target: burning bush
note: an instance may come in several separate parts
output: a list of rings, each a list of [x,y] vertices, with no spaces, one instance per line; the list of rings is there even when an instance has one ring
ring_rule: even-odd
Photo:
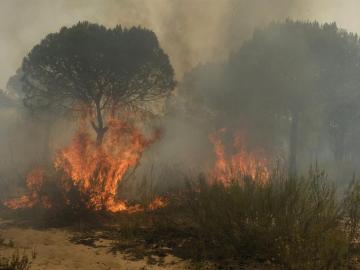
[[[233,141],[231,147],[233,152],[227,153],[225,145],[222,139],[223,136],[227,131],[224,127],[216,132],[209,135],[209,140],[213,145],[216,158],[215,165],[210,174],[210,178],[220,181],[225,184],[234,179],[245,176],[250,176],[254,179],[258,180],[262,182],[267,180],[270,173],[269,162],[263,150],[259,148],[254,149],[250,152],[246,147],[245,131],[239,132],[241,131],[236,132],[233,137]]]
[[[120,182],[129,169],[137,166],[141,157],[147,146],[154,142],[158,136],[156,132],[151,138],[147,139],[134,124],[111,119],[108,123],[108,133],[101,145],[97,145],[86,130],[80,130],[76,135],[69,146],[59,151],[55,160],[55,168],[63,171],[73,182],[78,188],[80,192],[88,195],[89,203],[89,208],[97,210],[107,210],[113,212],[121,211],[128,209],[124,201],[116,201],[117,190]]]
[[[126,202],[117,198],[119,185],[131,168],[136,168],[145,149],[158,138],[159,134],[156,130],[147,138],[134,122],[111,119],[107,122],[108,128],[107,135],[100,146],[83,124],[69,145],[58,151],[54,160],[54,168],[46,172],[40,168],[36,168],[30,171],[26,180],[28,194],[5,202],[6,206],[13,209],[30,208],[37,206],[47,209],[67,206],[74,209],[104,210],[112,212],[140,210],[139,206],[128,206]],[[160,197],[150,204],[151,209],[165,205]]]
[[[41,189],[43,185],[44,177],[44,171],[39,168],[35,168],[29,172],[26,178],[26,185],[28,189],[29,193],[28,195],[24,195],[18,198],[6,201],[4,204],[8,207],[12,209],[24,208],[28,207],[32,207],[37,204],[40,203],[41,198],[38,196]],[[45,204],[43,206],[47,207]]]

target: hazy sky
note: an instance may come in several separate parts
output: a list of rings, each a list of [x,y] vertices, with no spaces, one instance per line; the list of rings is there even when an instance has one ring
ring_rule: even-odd
[[[56,31],[63,25],[69,26],[79,21],[86,20],[112,26],[119,24],[128,26],[135,25],[140,25],[150,28],[155,31],[165,51],[169,54],[178,77],[181,78],[182,74],[195,65],[201,62],[214,61],[226,57],[231,51],[236,50],[244,39],[248,38],[254,29],[274,20],[282,20],[286,18],[317,20],[321,22],[329,22],[336,21],[338,25],[350,31],[360,32],[360,0],[0,0],[0,88],[4,88],[8,79],[20,65],[22,59],[36,43],[40,41],[46,34]]]

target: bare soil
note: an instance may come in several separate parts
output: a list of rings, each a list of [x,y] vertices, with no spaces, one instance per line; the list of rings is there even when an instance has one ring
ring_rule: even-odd
[[[140,259],[128,258],[127,254],[118,251],[115,253],[110,250],[113,245],[111,240],[98,238],[90,242],[78,243],[74,241],[74,234],[71,230],[61,229],[51,229],[41,230],[19,226],[9,223],[1,219],[0,228],[0,233],[5,240],[0,249],[1,254],[9,256],[17,249],[31,256],[35,253],[36,257],[33,262],[31,270],[73,270],[77,269],[82,270],[114,270],[163,269],[191,269],[189,262],[180,259],[168,254],[159,256],[153,255]]]

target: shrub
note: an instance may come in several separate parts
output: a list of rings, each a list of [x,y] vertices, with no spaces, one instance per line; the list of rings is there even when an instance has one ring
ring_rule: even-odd
[[[6,257],[0,256],[0,270],[29,270],[31,267],[32,262],[26,254],[24,252],[21,256],[19,250],[16,250],[11,257]]]
[[[285,269],[313,270],[326,269],[341,269],[346,268],[348,263],[350,239],[347,235],[343,225],[344,215],[344,205],[337,199],[335,187],[327,182],[325,174],[316,169],[310,171],[308,177],[288,179],[282,175],[275,174],[264,184],[247,177],[235,180],[226,186],[220,183],[210,185],[204,180],[199,181],[198,185],[192,190],[188,200],[189,205],[192,211],[192,219],[196,225],[204,245],[208,247],[210,257],[223,258],[247,259],[270,262],[281,265]],[[358,214],[359,204],[353,204],[352,219]]]
[[[353,243],[354,242],[359,238],[360,216],[360,182],[359,182],[354,179],[350,184],[346,194],[345,193],[344,206],[344,214],[346,229],[348,230],[350,239]]]

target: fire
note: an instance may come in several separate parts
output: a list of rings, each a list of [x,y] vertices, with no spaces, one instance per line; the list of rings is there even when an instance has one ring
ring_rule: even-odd
[[[154,142],[159,138],[159,132],[154,132],[148,139],[132,121],[123,121],[116,119],[108,119],[107,124],[108,130],[101,145],[98,145],[85,124],[82,124],[68,146],[61,149],[56,153],[53,164],[55,169],[59,172],[62,172],[63,178],[59,181],[64,195],[65,204],[70,202],[66,197],[68,192],[73,186],[77,189],[84,200],[87,207],[93,210],[104,210],[114,212],[125,211],[132,212],[141,211],[142,209],[139,205],[129,206],[126,201],[117,200],[117,193],[119,185],[131,168],[136,168],[145,150]],[[27,177],[27,187],[29,190],[29,195],[25,195],[19,198],[5,202],[6,206],[13,209],[24,208],[31,208],[38,204],[46,208],[52,207],[47,196],[41,196],[41,189],[44,183],[44,171],[39,168],[30,172]],[[157,198],[149,205],[149,209],[156,209],[165,206],[165,202],[162,198]]]
[[[232,146],[235,151],[235,154],[227,154],[225,146],[221,138],[226,132],[226,128],[223,128],[214,133],[209,135],[209,140],[213,145],[216,158],[215,165],[211,172],[211,179],[219,180],[224,183],[227,183],[232,180],[236,180],[236,177],[245,175],[250,176],[255,180],[266,181],[269,176],[269,164],[264,151],[260,149],[255,149],[251,151],[247,150],[245,143],[245,132],[237,132],[233,137],[233,141]]]
[[[157,133],[148,139],[141,132],[134,124],[113,119],[108,121],[108,131],[101,145],[97,145],[89,132],[85,129],[80,129],[73,139],[70,145],[59,151],[56,156],[54,163],[55,169],[64,171],[81,193],[88,195],[89,199],[88,206],[92,209],[99,210],[103,209],[114,212],[127,210],[127,204],[123,201],[117,201],[116,196],[119,185],[128,170],[132,167],[137,166],[143,153],[147,147],[157,139],[158,135]]]
[[[162,208],[166,206],[168,202],[167,201],[165,198],[159,197],[157,197],[149,204],[148,209],[150,210],[154,210]]]
[[[44,176],[44,171],[39,168],[35,168],[27,174],[26,180],[26,184],[29,193],[18,198],[6,201],[4,205],[12,209],[27,208],[35,206],[36,204],[40,204],[46,208],[52,207],[46,196],[40,197],[39,195],[41,188],[43,184]]]

